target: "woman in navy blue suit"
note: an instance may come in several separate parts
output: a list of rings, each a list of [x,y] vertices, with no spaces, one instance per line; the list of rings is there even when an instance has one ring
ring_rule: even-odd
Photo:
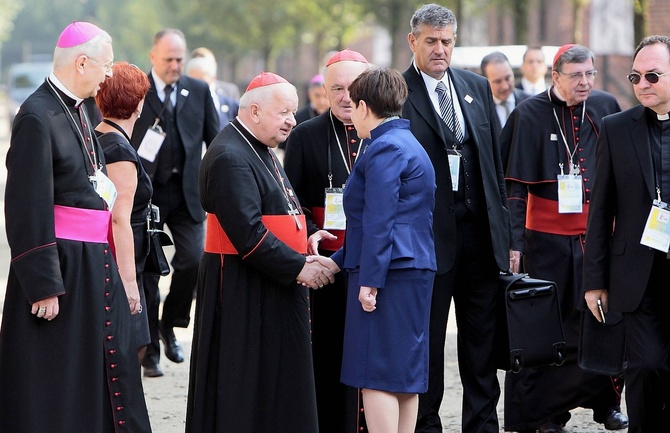
[[[432,227],[435,186],[434,169],[425,151],[409,130],[409,121],[399,118],[407,93],[405,81],[400,73],[391,69],[372,69],[361,74],[349,87],[353,121],[360,138],[367,138],[344,188],[343,204],[347,220],[347,234],[344,247],[331,256],[339,267],[348,271],[348,290],[343,360],[341,379],[345,384],[362,389],[367,425],[370,432],[414,432],[418,406],[418,393],[426,392],[428,384],[428,329],[433,280],[436,268]]]

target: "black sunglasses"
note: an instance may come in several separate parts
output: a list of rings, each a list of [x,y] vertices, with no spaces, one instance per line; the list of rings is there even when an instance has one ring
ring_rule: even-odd
[[[667,73],[660,74],[656,72],[650,72],[643,75],[645,80],[652,84],[658,83],[660,77],[669,74],[670,72],[665,72]],[[642,75],[638,73],[630,73],[627,77],[630,82],[635,85],[639,84],[641,80]]]

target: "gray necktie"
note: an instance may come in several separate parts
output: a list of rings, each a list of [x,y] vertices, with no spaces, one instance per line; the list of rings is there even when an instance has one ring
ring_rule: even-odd
[[[459,143],[463,141],[463,131],[456,115],[454,106],[449,93],[444,83],[440,81],[437,85],[436,91],[440,108],[441,116],[448,128],[453,132],[456,139]]]

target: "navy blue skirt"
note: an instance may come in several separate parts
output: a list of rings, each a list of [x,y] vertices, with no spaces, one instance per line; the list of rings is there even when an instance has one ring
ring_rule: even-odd
[[[364,312],[358,298],[360,285],[358,271],[349,271],[344,345],[341,380],[344,384],[354,387],[402,393],[425,393],[428,387],[429,345],[429,323],[433,281],[435,272],[426,270],[401,269],[388,271],[386,286],[378,289],[376,308],[373,312]]]

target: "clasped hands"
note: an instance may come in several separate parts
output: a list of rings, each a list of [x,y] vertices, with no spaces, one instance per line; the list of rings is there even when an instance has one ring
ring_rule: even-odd
[[[316,255],[308,255],[305,264],[297,277],[297,282],[302,285],[314,289],[322,288],[324,286],[330,283],[334,282],[336,273],[340,271],[340,269],[334,261],[328,257]]]
[[[309,237],[307,251],[308,255],[304,266],[297,278],[297,282],[302,285],[314,289],[322,288],[325,285],[334,282],[334,275],[341,270],[332,259],[318,255],[318,246],[321,240],[326,239],[333,240],[337,237],[325,230],[320,230]]]

